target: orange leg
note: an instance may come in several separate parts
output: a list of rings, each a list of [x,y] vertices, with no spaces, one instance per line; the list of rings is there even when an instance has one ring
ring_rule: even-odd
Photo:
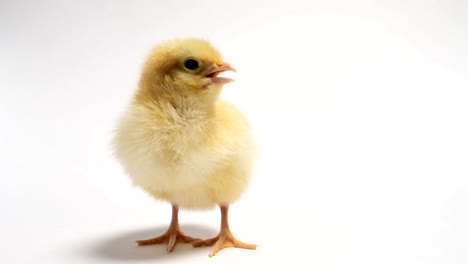
[[[167,252],[171,252],[174,250],[176,243],[182,242],[183,243],[190,243],[200,241],[200,239],[193,238],[184,234],[184,233],[180,231],[178,220],[178,213],[179,209],[176,205],[172,205],[172,219],[168,229],[163,235],[153,238],[145,240],[140,240],[136,241],[140,246],[158,244],[167,243]]]
[[[212,250],[210,252],[209,257],[214,256],[222,249],[230,247],[234,247],[255,250],[257,245],[243,243],[235,238],[231,232],[229,228],[228,221],[228,206],[224,205],[220,206],[221,212],[221,226],[219,234],[215,237],[210,239],[200,241],[196,241],[192,242],[193,247],[212,246]]]

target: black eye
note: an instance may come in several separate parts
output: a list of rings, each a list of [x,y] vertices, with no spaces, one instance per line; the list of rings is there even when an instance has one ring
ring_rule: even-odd
[[[199,64],[197,60],[193,59],[189,59],[184,62],[184,67],[189,70],[195,70],[199,68]]]

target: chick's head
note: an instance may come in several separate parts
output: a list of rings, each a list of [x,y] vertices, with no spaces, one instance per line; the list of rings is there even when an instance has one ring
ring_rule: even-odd
[[[216,97],[223,85],[234,80],[218,76],[224,71],[236,71],[231,65],[223,61],[221,54],[212,46],[208,42],[198,39],[176,39],[161,44],[155,47],[148,58],[144,66],[142,76],[140,82],[140,87],[151,91],[157,96],[171,95],[184,96],[207,97]]]

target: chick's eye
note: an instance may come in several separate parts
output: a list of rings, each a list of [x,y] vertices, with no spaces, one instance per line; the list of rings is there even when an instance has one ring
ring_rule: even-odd
[[[189,70],[195,70],[199,68],[200,66],[198,61],[194,59],[189,59],[184,62],[184,67]]]

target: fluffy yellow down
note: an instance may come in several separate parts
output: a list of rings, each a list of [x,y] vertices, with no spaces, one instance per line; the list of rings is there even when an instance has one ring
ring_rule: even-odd
[[[114,142],[116,155],[135,185],[140,187],[156,198],[170,202],[183,208],[198,209],[206,209],[221,204],[229,204],[240,198],[241,194],[246,190],[250,177],[255,153],[255,149],[247,120],[234,106],[222,101],[215,102],[213,110],[209,112],[198,110],[189,106],[185,109],[176,109],[169,103],[141,100],[137,98],[123,115],[117,128]]]

